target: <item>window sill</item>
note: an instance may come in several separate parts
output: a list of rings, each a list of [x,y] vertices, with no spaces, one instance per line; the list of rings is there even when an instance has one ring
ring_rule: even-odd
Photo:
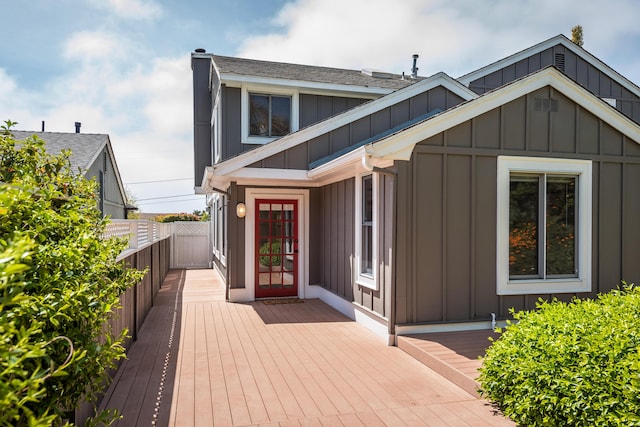
[[[513,295],[536,294],[571,293],[591,292],[591,284],[589,280],[577,278],[569,278],[571,279],[529,280],[510,280],[505,284],[499,284],[497,294],[500,295]]]
[[[360,286],[377,291],[379,290],[378,283],[373,278],[363,277],[365,276],[361,276],[357,278],[355,283]]]
[[[242,141],[242,144],[257,145],[263,145],[271,142],[279,138],[277,137],[248,137]]]

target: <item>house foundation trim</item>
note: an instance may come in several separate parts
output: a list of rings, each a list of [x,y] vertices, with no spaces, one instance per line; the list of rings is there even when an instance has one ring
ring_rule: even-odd
[[[427,324],[396,325],[395,331],[397,336],[432,333],[447,332],[456,332],[476,330],[489,330],[494,327],[490,319],[486,321],[464,322],[447,323]],[[497,321],[495,326],[502,328],[506,327],[507,325],[506,321],[502,320],[503,321]]]
[[[306,290],[306,298],[317,298],[321,300],[349,318],[355,321],[368,329],[383,340],[389,345],[393,345],[395,341],[393,337],[388,334],[388,330],[387,321],[352,302],[348,301],[332,292],[318,285],[309,285]]]

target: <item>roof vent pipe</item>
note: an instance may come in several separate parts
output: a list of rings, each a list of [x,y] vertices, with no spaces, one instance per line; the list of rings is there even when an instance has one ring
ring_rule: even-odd
[[[41,130],[43,132],[45,132],[45,122],[44,120],[42,121]]]
[[[413,64],[411,72],[411,78],[417,78],[418,69],[417,64],[417,60],[419,56],[418,54],[413,54]]]
[[[81,122],[75,122],[75,133],[80,133]]]

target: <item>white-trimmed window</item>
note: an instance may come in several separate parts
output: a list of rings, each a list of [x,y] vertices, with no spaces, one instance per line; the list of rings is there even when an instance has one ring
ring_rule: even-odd
[[[577,292],[591,292],[591,254],[592,166],[590,160],[559,159],[499,156],[498,160],[497,229],[497,293],[501,295]]]
[[[212,165],[214,165],[221,161],[222,150],[221,141],[222,141],[221,134],[221,110],[218,104],[213,108],[211,123],[211,139],[213,148],[212,151]]]
[[[216,194],[214,197],[214,201],[212,206],[213,210],[211,217],[213,224],[213,234],[212,238],[213,244],[213,254],[219,259],[223,265],[226,265],[226,241],[227,231],[226,233],[227,225],[227,208],[226,197],[221,194]]]
[[[242,86],[241,116],[242,136],[242,142],[252,144],[264,144],[298,130],[299,122],[298,112],[299,108],[299,95],[296,90],[255,86]]]
[[[377,243],[378,234],[377,229],[378,222],[377,215],[378,197],[377,193],[378,185],[378,178],[376,174],[367,174],[356,177],[356,217],[355,221],[356,227],[355,239],[356,267],[356,283],[363,286],[376,290],[378,289],[377,270],[377,256],[378,252]]]

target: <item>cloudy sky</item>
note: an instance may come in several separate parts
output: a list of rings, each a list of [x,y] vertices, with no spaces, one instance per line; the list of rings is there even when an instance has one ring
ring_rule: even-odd
[[[193,195],[192,108],[190,53],[199,46],[215,54],[357,69],[374,68],[398,73],[410,71],[412,54],[419,54],[419,75],[427,76],[442,70],[454,78],[559,34],[570,36],[570,28],[577,24],[584,26],[584,48],[634,82],[640,84],[640,3],[636,0],[198,0],[38,0],[3,2],[0,51],[0,122],[9,119],[19,122],[17,129],[39,131],[44,119],[47,131],[73,132],[76,120],[82,123],[82,133],[109,133],[123,181],[143,212],[190,212],[204,209],[204,198]]]

